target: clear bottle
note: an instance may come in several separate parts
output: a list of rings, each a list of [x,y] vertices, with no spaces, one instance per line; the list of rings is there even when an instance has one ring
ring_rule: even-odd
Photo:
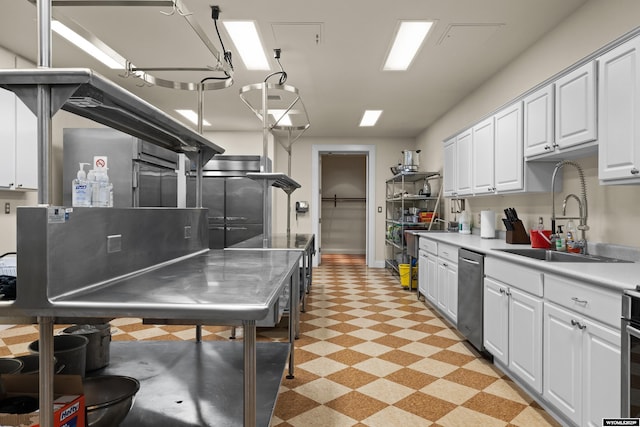
[[[93,202],[93,206],[102,207],[109,207],[111,198],[112,185],[109,181],[108,172],[107,174],[108,168],[102,168],[94,170],[95,176],[95,185],[93,193],[94,198]]]
[[[77,177],[72,181],[72,207],[91,207],[91,200],[92,192],[91,185],[87,179],[86,174],[84,170],[84,166],[88,166],[90,163],[79,163],[79,169],[77,173]]]
[[[465,211],[464,210],[461,214],[460,218],[459,227],[459,233],[462,234],[470,234],[471,232],[471,218],[470,214]]]
[[[576,238],[576,232],[577,228],[572,220],[569,220],[566,225],[567,232],[566,233],[566,242],[567,252],[576,253],[580,253],[580,248],[577,243]]]

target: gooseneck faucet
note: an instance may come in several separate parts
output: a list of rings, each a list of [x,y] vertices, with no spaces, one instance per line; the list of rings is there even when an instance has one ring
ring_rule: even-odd
[[[552,210],[551,219],[552,233],[556,233],[556,219],[579,219],[579,224],[577,228],[581,231],[581,238],[578,244],[580,246],[582,254],[587,254],[587,242],[585,232],[590,229],[587,224],[588,212],[586,189],[586,184],[583,170],[580,165],[572,161],[563,160],[556,164],[552,176],[551,188],[552,202]],[[558,171],[567,164],[577,169],[579,176],[581,187],[581,198],[572,193],[567,195],[563,201],[563,210],[562,217],[556,217],[555,210],[555,199],[554,195],[555,189],[555,181]],[[578,202],[579,212],[579,217],[566,217],[566,205],[569,198],[574,198]]]

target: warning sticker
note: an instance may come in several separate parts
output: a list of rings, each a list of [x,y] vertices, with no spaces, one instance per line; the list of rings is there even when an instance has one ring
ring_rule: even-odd
[[[62,207],[48,207],[48,223],[52,224],[55,223],[64,223],[68,218],[68,213],[66,209]]]

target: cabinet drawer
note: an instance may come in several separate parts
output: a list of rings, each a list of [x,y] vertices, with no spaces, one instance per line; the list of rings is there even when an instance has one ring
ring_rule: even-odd
[[[491,277],[511,286],[540,297],[543,297],[543,276],[542,272],[511,262],[505,261],[491,257],[485,257],[485,275]]]
[[[439,243],[437,252],[439,257],[456,263],[458,262],[458,247],[452,245],[441,243]]]
[[[434,241],[420,236],[419,241],[419,249],[435,254],[439,253],[438,252],[438,246],[437,242]]]
[[[576,312],[583,314],[618,329],[620,325],[621,305],[621,293],[593,285],[584,284],[557,276],[549,274],[545,274],[545,299]]]

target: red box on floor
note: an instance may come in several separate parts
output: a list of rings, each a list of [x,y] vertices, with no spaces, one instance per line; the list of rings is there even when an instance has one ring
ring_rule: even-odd
[[[82,379],[80,375],[54,375],[54,427],[85,427],[85,403]],[[30,396],[38,398],[39,394],[39,375],[24,375],[16,374],[14,375],[2,375],[1,381],[5,391],[5,397],[20,396]],[[0,414],[0,426],[23,427],[40,427],[40,418],[38,410],[27,414]]]

